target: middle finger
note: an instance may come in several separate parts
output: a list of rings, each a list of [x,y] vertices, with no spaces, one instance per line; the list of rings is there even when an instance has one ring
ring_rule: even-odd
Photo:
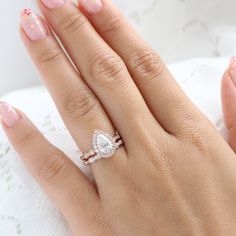
[[[156,121],[146,105],[144,100],[132,79],[124,63],[121,59],[105,42],[96,32],[86,18],[71,1],[66,1],[58,7],[52,7],[52,5],[48,5],[49,0],[39,0],[39,4],[42,12],[62,42],[74,63],[90,87],[98,97],[114,124],[121,134],[126,144],[127,149],[131,141],[136,142],[140,135],[141,129],[136,128],[142,124],[146,124],[146,130],[152,132],[158,125]],[[164,130],[159,126],[160,132]]]

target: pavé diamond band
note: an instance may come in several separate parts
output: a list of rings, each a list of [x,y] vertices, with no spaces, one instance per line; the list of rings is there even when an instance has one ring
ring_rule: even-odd
[[[90,150],[80,157],[83,162],[85,166],[93,163],[97,161],[97,160],[104,159],[112,157],[118,148],[123,145],[123,142],[118,132],[117,131],[113,137],[108,134],[104,132],[96,129],[93,135],[93,149]]]

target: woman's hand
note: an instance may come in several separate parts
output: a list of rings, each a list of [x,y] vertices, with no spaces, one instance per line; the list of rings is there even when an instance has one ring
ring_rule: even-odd
[[[119,235],[123,236],[176,235],[236,235],[236,159],[233,151],[199,110],[192,104],[179,87],[160,58],[135,32],[109,0],[81,0],[80,10],[69,1],[59,0],[41,0],[39,6],[48,23],[39,18],[30,10],[25,10],[22,16],[21,32],[23,40],[42,76],[68,129],[78,146],[85,152],[92,148],[92,139],[94,130],[99,129],[113,135],[118,130],[124,142],[124,146],[120,147],[111,158],[99,160],[90,165],[95,178],[95,183],[91,183],[77,167],[64,153],[49,143],[21,111],[15,110],[5,103],[0,106],[3,126],[10,140],[30,171],[63,214],[75,235]],[[49,29],[49,25],[54,30],[66,50],[67,55],[62,49]]]

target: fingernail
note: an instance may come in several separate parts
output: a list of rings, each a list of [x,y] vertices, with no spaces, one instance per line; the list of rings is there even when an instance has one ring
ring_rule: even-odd
[[[65,4],[66,0],[41,0],[44,5],[49,9],[54,9],[60,7]]]
[[[30,9],[24,9],[21,14],[21,23],[22,27],[29,38],[33,41],[38,41],[43,39],[47,37],[47,30],[46,30],[44,25],[40,18]]]
[[[235,56],[231,58],[229,68],[229,73],[232,80],[235,86],[236,86],[236,56]]]
[[[91,14],[93,14],[97,13],[101,10],[103,5],[101,0],[79,0],[78,2],[85,10]]]
[[[21,118],[17,113],[14,108],[7,103],[1,101],[0,104],[0,117],[1,121],[3,121],[6,126],[10,128],[16,125],[17,123]]]

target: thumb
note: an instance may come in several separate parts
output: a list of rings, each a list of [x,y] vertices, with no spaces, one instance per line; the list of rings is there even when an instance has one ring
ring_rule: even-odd
[[[229,144],[234,151],[235,153],[236,151],[236,57],[233,57],[230,62],[229,67],[225,73],[222,80],[222,104],[224,116],[225,123],[228,130],[229,138],[228,140]]]

